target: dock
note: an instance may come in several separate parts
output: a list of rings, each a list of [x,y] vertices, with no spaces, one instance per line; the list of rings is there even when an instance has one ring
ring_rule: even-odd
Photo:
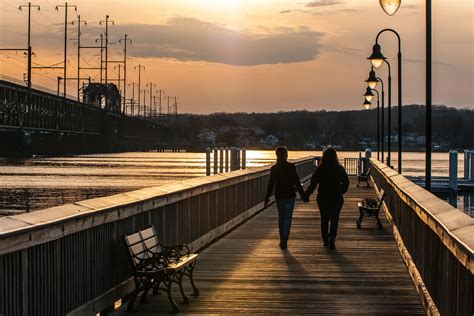
[[[191,297],[191,302],[187,305],[180,304],[180,313],[200,315],[237,313],[318,314],[386,314],[423,315],[425,311],[401,256],[387,221],[383,220],[384,229],[378,229],[375,223],[369,219],[363,223],[363,229],[357,230],[355,222],[358,216],[357,203],[364,197],[375,196],[373,188],[356,187],[357,180],[352,176],[350,190],[346,195],[340,222],[337,250],[333,251],[324,249],[321,241],[319,216],[314,195],[309,203],[298,202],[295,209],[288,251],[282,251],[278,245],[277,211],[275,204],[259,213],[202,251],[195,273],[195,279],[201,291],[200,297]],[[134,316],[154,315],[168,311],[169,305],[165,295],[150,295],[150,304],[136,303]],[[125,304],[112,315],[128,315]],[[174,299],[179,302],[179,290],[175,287]],[[188,294],[193,292],[188,287]]]
[[[28,213],[0,217],[0,315],[126,315],[127,300],[135,290],[133,273],[123,241],[124,236],[154,225],[158,239],[167,245],[188,244],[192,251],[200,254],[194,277],[202,295],[192,298],[188,305],[180,304],[180,312],[187,314],[339,314],[414,315],[418,314],[471,316],[474,311],[474,218],[453,207],[376,159],[370,159],[371,173],[371,187],[356,187],[354,177],[345,199],[335,251],[326,250],[321,243],[318,213],[314,195],[309,204],[297,202],[288,251],[279,250],[276,206],[264,207],[264,199],[271,166],[265,166],[232,171],[73,203]],[[373,196],[382,189],[385,193],[381,230],[370,218],[365,219],[360,230],[356,228],[357,204],[365,197]],[[168,314],[170,308],[166,295],[149,295],[150,304],[135,303],[136,315]],[[301,180],[307,183],[315,169],[314,156],[293,161]],[[173,287],[173,296],[178,303],[181,293]]]

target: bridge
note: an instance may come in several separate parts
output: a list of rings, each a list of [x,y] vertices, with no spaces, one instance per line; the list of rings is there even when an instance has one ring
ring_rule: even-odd
[[[374,188],[358,188],[352,185],[346,197],[337,252],[329,253],[324,250],[319,240],[318,216],[314,203],[297,205],[289,251],[283,252],[277,248],[276,216],[274,206],[264,210],[263,200],[269,175],[269,166],[237,171],[78,202],[45,210],[0,218],[0,315],[89,315],[111,313],[124,316],[123,306],[134,285],[121,237],[153,224],[166,244],[188,243],[194,251],[201,252],[195,278],[202,290],[200,297],[192,299],[189,305],[180,305],[181,311],[187,313],[255,313],[259,312],[389,314],[472,315],[474,311],[474,219],[439,199],[377,160],[371,160]],[[370,196],[382,188],[386,191],[384,229],[379,230],[367,223],[366,228],[356,230],[356,203],[363,197]],[[160,296],[153,296],[151,304],[137,304],[138,315],[166,313],[169,307]],[[301,179],[308,180],[314,169],[313,158],[295,161]]]
[[[131,116],[77,101],[35,88],[30,89],[22,84],[2,79],[0,83],[0,140],[1,144],[0,155],[4,156],[33,153],[38,154],[46,154],[106,152],[133,150],[157,149],[166,144],[166,140],[170,133],[166,120],[149,119]]]

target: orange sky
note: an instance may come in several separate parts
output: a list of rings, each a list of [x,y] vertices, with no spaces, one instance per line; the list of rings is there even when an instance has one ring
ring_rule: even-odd
[[[389,27],[396,29],[402,36],[404,104],[424,103],[424,0],[403,0],[400,10],[392,17],[385,15],[380,8],[377,0],[320,0],[316,1],[260,0],[202,0],[144,1],[79,0],[69,3],[77,5],[79,11],[69,10],[70,22],[79,14],[89,24],[82,28],[82,45],[95,45],[94,41],[105,28],[97,23],[108,14],[115,23],[110,29],[110,60],[122,58],[122,46],[117,40],[127,33],[133,42],[128,51],[128,82],[137,81],[136,65],[141,64],[146,67],[142,74],[142,83],[154,82],[169,95],[180,97],[180,112],[206,113],[210,112],[275,111],[299,109],[318,110],[360,109],[365,89],[364,81],[370,69],[368,57],[378,30]],[[474,39],[473,0],[452,0],[448,1],[433,1],[433,89],[433,103],[473,108]],[[54,11],[56,2],[52,0],[39,0],[32,3],[41,5],[41,12],[32,11],[32,46],[36,55],[33,61],[41,66],[62,62],[64,10]],[[0,48],[26,46],[26,11],[20,12],[16,9],[24,1],[0,0]],[[21,53],[0,53],[0,73],[20,79],[26,71],[26,60]],[[397,104],[396,95],[396,38],[388,33],[383,35],[380,42],[384,53],[392,64],[393,88],[393,104]],[[33,83],[56,89],[57,76],[63,76],[58,70],[34,70]],[[76,76],[77,56],[74,40],[70,40],[68,47],[68,76]],[[82,65],[97,65],[97,51],[83,54]],[[84,70],[81,75],[99,79],[98,72]],[[76,95],[76,83],[71,81],[68,87],[68,94]],[[76,39],[77,31],[74,25],[69,26],[69,38]],[[108,78],[117,78],[117,70],[110,65]],[[378,70],[378,76],[386,77],[386,69]]]

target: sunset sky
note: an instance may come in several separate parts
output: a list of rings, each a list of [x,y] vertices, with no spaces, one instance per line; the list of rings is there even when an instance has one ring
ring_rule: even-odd
[[[69,21],[75,20],[78,13],[89,24],[82,27],[81,45],[96,45],[94,41],[105,28],[98,23],[107,13],[116,24],[110,27],[110,60],[122,58],[122,44],[118,41],[126,32],[133,41],[128,50],[128,82],[137,81],[136,65],[143,64],[142,83],[154,82],[168,95],[180,97],[180,112],[196,113],[253,111],[260,112],[284,111],[297,109],[322,110],[361,109],[370,64],[367,59],[378,31],[384,28],[395,28],[402,36],[404,104],[425,103],[425,29],[424,0],[403,0],[400,10],[392,17],[382,12],[377,0],[319,0],[315,1],[263,0],[134,0],[77,0],[68,3],[77,5],[78,11],[69,10]],[[433,5],[433,103],[465,108],[474,108],[474,19],[474,2],[470,0],[435,1]],[[52,65],[62,61],[64,32],[64,8],[55,11],[55,5],[62,3],[51,0],[38,0],[32,3],[41,5],[41,11],[32,11],[32,47],[35,54],[33,61],[36,65]],[[27,11],[18,12],[18,6],[27,2],[10,0],[0,0],[0,48],[26,47]],[[0,54],[0,74],[20,79],[26,71],[26,60],[21,53],[1,53]],[[397,104],[396,93],[396,37],[386,32],[381,39],[382,50],[392,64],[393,88],[393,104]],[[34,70],[33,83],[56,89],[57,76],[63,76],[60,70]],[[69,40],[68,76],[76,76],[77,52],[73,40]],[[82,66],[98,66],[98,50],[87,53],[83,50]],[[69,25],[69,39],[77,39],[76,25]],[[99,79],[97,71],[83,71],[81,75]],[[70,81],[67,93],[76,95],[76,82]],[[117,70],[110,65],[108,78],[117,78]],[[386,79],[386,68],[382,67],[377,73]]]

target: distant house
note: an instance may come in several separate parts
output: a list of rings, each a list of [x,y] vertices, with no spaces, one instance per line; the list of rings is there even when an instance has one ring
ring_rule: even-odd
[[[262,141],[262,145],[266,148],[272,148],[276,147],[279,141],[279,138],[275,136],[270,134]]]
[[[216,132],[209,130],[203,130],[198,136],[198,140],[202,143],[211,144],[215,144],[215,143],[217,136]]]

